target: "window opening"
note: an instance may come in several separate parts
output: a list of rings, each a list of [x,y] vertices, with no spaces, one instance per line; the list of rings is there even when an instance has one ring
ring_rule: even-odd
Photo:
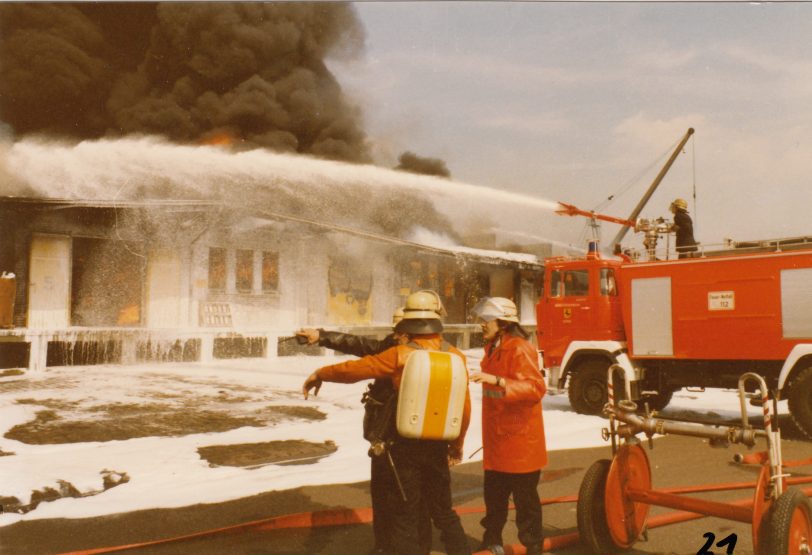
[[[209,250],[209,275],[208,277],[209,289],[221,291],[225,290],[226,284],[226,248],[211,247]]]
[[[617,291],[614,268],[602,268],[600,272],[600,294],[606,296],[617,296]]]
[[[245,293],[251,293],[253,286],[253,277],[254,273],[253,262],[253,250],[236,250],[236,288],[238,292]]]
[[[266,251],[262,253],[262,292],[270,292],[277,291],[279,287],[279,258],[278,253]]]
[[[572,270],[564,272],[564,296],[584,296],[588,295],[589,288],[588,285],[588,270]]]
[[[550,297],[556,298],[562,296],[563,290],[563,283],[561,279],[561,271],[555,271],[551,273]]]

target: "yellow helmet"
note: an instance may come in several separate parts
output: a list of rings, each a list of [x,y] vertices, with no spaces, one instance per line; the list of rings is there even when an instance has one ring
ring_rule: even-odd
[[[395,326],[403,319],[404,315],[404,307],[398,307],[394,312],[392,318],[392,323],[393,327]]]
[[[429,334],[442,332],[443,327],[440,318],[444,310],[439,296],[436,292],[429,290],[422,290],[411,294],[407,299],[403,311],[403,319],[395,325],[395,331],[399,333],[420,334]]]
[[[676,208],[677,209],[686,210],[688,209],[688,205],[687,201],[681,198],[677,198],[672,202],[671,206],[672,210]]]
[[[443,316],[444,310],[440,297],[435,291],[429,290],[420,290],[410,295],[407,299],[404,308],[404,318],[408,319],[423,318],[439,318]]]
[[[502,321],[519,323],[517,307],[513,301],[507,298],[501,297],[486,297],[478,302],[472,309],[472,315],[477,318],[487,322],[494,320],[502,320]]]

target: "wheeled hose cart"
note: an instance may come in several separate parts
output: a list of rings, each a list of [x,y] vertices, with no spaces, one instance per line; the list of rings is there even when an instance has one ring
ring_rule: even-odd
[[[613,459],[597,460],[587,471],[581,484],[577,505],[577,522],[581,541],[587,553],[604,554],[626,550],[647,533],[649,507],[654,505],[751,524],[753,544],[756,555],[812,555],[812,504],[808,497],[812,492],[812,488],[801,489],[789,486],[812,483],[811,477],[792,477],[784,472],[784,467],[812,465],[812,459],[783,463],[781,455],[780,433],[776,419],[771,417],[768,390],[762,377],[748,372],[738,380],[742,415],[742,426],[727,426],[656,418],[647,409],[644,415],[637,414],[636,404],[626,400],[615,403],[612,394],[612,375],[617,368],[609,368],[610,399],[603,411],[609,416],[610,428],[603,433],[606,439],[612,438]],[[673,434],[711,439],[711,444],[724,445],[739,443],[751,447],[761,438],[767,439],[767,450],[753,455],[737,456],[737,461],[761,464],[761,469],[756,484],[721,484],[668,490],[652,488],[651,471],[648,457],[636,435],[644,432],[650,441],[655,434]],[[756,379],[760,387],[761,403],[764,408],[764,430],[753,429],[748,423],[745,400],[745,382]],[[687,493],[740,489],[751,486],[754,490],[752,499],[728,503],[681,495]],[[676,523],[686,518],[674,518]],[[632,398],[628,390],[626,399]],[[773,400],[774,411],[778,404]]]

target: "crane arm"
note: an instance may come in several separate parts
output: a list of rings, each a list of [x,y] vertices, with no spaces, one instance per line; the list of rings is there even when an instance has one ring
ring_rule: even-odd
[[[634,209],[629,217],[629,220],[635,221],[652,195],[671,167],[679,154],[687,142],[694,132],[694,128],[689,128],[668,160],[649,187],[649,188]],[[614,245],[619,244],[625,236],[629,228],[625,226],[619,230],[611,244]]]

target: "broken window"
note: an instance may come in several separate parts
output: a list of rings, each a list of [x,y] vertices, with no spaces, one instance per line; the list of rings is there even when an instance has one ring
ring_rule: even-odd
[[[253,250],[236,250],[236,288],[238,292],[247,293],[251,293],[253,286]]]
[[[209,249],[209,274],[208,278],[209,288],[213,290],[224,291],[226,287],[226,248],[221,248],[213,247]]]
[[[104,239],[76,237],[73,240],[71,286],[71,326],[136,326],[141,324],[141,309],[146,259],[139,244]]]
[[[262,253],[262,292],[273,292],[278,290],[279,286],[279,258],[278,253],[266,251]]]

